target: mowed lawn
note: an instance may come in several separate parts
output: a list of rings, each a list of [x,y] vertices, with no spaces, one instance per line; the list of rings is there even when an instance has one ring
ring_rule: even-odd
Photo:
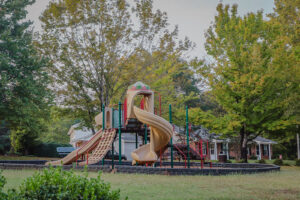
[[[127,196],[130,199],[144,200],[163,199],[176,199],[180,200],[193,199],[240,199],[281,199],[285,200],[292,199],[300,199],[300,167],[282,167],[281,172],[266,173],[250,175],[207,176],[173,176],[126,174],[114,174],[104,173],[102,176],[106,182],[110,182],[113,189],[121,188],[121,198],[123,199]],[[4,170],[3,174],[7,179],[7,183],[4,189],[15,188],[27,177],[32,175],[35,171],[33,170]],[[97,176],[97,173],[90,172],[89,176],[93,177]]]

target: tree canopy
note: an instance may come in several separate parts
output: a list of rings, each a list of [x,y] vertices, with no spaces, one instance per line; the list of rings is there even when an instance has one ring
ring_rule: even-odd
[[[31,22],[25,20],[27,12],[25,9],[27,5],[33,4],[34,0],[26,0],[22,1],[14,0],[4,0],[0,2],[0,91],[0,120],[4,120],[6,125],[11,131],[11,138],[13,150],[19,152],[24,153],[33,143],[39,134],[43,129],[41,119],[47,115],[47,110],[48,106],[51,101],[51,95],[47,85],[50,82],[48,76],[43,69],[47,66],[46,60],[38,56],[32,44],[32,32],[30,29]]]
[[[224,112],[217,113],[207,112],[204,113],[200,110],[194,113],[194,123],[204,123],[213,130],[232,136],[239,136],[241,148],[242,158],[247,162],[247,143],[258,135],[287,129],[295,126],[299,121],[296,109],[299,105],[299,84],[300,80],[299,61],[299,57],[296,50],[300,46],[292,46],[293,37],[281,34],[281,23],[275,22],[271,20],[264,20],[262,11],[255,13],[249,13],[241,18],[237,13],[237,4],[231,7],[227,5],[219,4],[217,8],[218,13],[215,17],[214,24],[206,31],[206,42],[205,46],[208,54],[213,57],[214,61],[202,67],[199,71],[206,79],[210,89],[210,93]],[[273,16],[275,21],[281,19],[281,13],[277,13],[278,6]],[[277,1],[277,6],[282,4]]]
[[[177,104],[191,101],[197,97],[199,90],[195,87],[196,83],[190,62],[186,60],[185,53],[193,49],[193,43],[187,39],[179,40],[177,27],[170,31],[166,13],[153,9],[152,0],[141,1],[137,0],[130,6],[126,0],[95,0],[77,1],[63,0],[58,2],[52,1],[40,17],[42,24],[43,30],[37,40],[37,45],[42,55],[47,55],[52,62],[52,66],[49,71],[53,81],[53,87],[56,93],[60,104],[72,109],[74,115],[84,120],[84,125],[93,128],[94,117],[101,109],[101,104],[114,105],[124,98],[127,87],[137,81],[141,80],[163,95],[164,103],[176,103],[175,99],[179,100]]]

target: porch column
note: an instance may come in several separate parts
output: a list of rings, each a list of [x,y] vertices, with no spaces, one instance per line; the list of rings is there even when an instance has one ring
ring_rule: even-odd
[[[271,160],[271,145],[270,143],[268,147],[269,153],[269,160]]]
[[[258,143],[259,147],[259,160],[263,159],[262,158],[261,149],[261,145],[262,144]]]
[[[229,160],[229,146],[227,141],[226,146],[226,150],[227,160]]]
[[[215,140],[214,146],[215,160],[218,160],[218,156],[217,147],[217,142]]]

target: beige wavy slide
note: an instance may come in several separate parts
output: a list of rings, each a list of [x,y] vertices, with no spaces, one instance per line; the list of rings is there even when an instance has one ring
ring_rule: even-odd
[[[59,160],[54,161],[50,161],[45,164],[47,165],[64,165],[71,164],[76,161],[76,157],[78,157],[84,154],[94,146],[99,140],[102,136],[102,129],[101,129],[84,145],[78,149],[77,149],[73,151],[63,158]]]
[[[160,154],[164,152],[166,148],[166,146],[169,142],[172,136],[173,132],[173,127],[168,121],[161,117],[150,112],[141,109],[135,106],[134,105],[133,111],[137,119],[143,123],[149,125],[150,129],[150,143],[142,146],[131,153],[131,155],[133,159],[133,164],[137,163],[139,164],[148,163],[152,163],[156,162]]]

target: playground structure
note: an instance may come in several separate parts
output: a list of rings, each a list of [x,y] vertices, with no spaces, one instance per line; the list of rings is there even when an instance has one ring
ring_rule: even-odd
[[[121,137],[122,133],[135,133],[143,138],[143,145],[139,147],[136,144],[136,149],[131,154],[133,160],[131,165],[143,165],[147,166],[152,165],[159,159],[162,167],[162,161],[166,156],[170,157],[170,167],[174,168],[174,157],[180,160],[184,160],[184,168],[191,168],[191,158],[194,160],[200,160],[201,168],[204,168],[204,160],[209,161],[208,157],[203,155],[203,143],[208,149],[208,142],[194,135],[188,120],[188,109],[186,106],[186,127],[185,134],[181,134],[174,131],[174,125],[172,125],[172,108],[169,104],[169,122],[161,117],[161,96],[159,95],[159,109],[154,109],[154,91],[150,90],[150,87],[138,81],[128,89],[124,103],[119,102],[118,109],[102,106],[102,112],[95,117],[96,125],[103,126],[89,141],[60,160],[45,163],[48,165],[68,165],[75,162],[78,166],[95,164],[102,161],[104,165],[104,157],[110,149],[114,155],[114,140],[118,139],[118,144],[119,164],[122,164],[122,146]],[[112,156],[111,168],[114,168],[114,157]],[[209,165],[211,168],[211,163],[207,162]],[[160,113],[157,115],[157,110]],[[148,137],[150,140],[148,144]],[[170,149],[170,151],[165,150]]]

